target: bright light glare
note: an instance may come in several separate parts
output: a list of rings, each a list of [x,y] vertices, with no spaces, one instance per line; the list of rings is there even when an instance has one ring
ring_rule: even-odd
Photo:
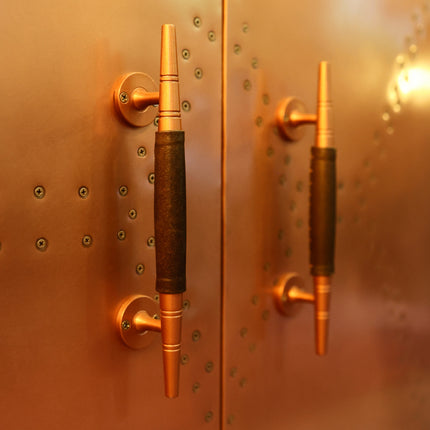
[[[405,95],[413,91],[418,90],[430,90],[430,71],[428,70],[418,68],[414,68],[409,70],[403,70],[399,75],[397,82],[399,90]]]

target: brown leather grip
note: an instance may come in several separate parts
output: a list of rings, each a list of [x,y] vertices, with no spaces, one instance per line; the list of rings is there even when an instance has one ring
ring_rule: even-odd
[[[334,273],[334,258],[336,211],[336,150],[333,148],[327,148],[311,147],[311,163],[310,182],[311,186],[310,195],[310,256],[311,274],[314,276],[329,276]]]
[[[156,132],[155,145],[155,184],[154,207],[156,251],[156,289],[159,293],[172,294],[183,293],[186,289],[186,193],[185,172],[184,131],[166,131],[164,132]]]

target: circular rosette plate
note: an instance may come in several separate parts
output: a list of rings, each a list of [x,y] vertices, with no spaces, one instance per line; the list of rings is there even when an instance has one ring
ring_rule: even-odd
[[[304,137],[305,132],[305,128],[301,125],[300,126],[294,125],[289,122],[290,115],[294,112],[295,113],[306,113],[306,108],[304,104],[298,99],[294,97],[290,97],[282,100],[277,108],[276,121],[280,134],[285,140],[292,141],[298,141]]]
[[[159,90],[151,77],[143,73],[136,72],[122,76],[115,86],[114,95],[114,102],[116,110],[121,117],[129,124],[138,127],[146,126],[153,122],[158,112],[158,107],[151,105],[142,110],[137,108],[135,103],[133,101],[134,94],[143,92],[152,93],[156,92]]]
[[[304,291],[304,282],[302,278],[296,273],[288,273],[281,278],[275,289],[274,295],[276,307],[283,315],[288,316],[293,316],[297,314],[300,310],[302,302],[291,299],[295,291]]]
[[[144,313],[153,318],[156,317],[159,307],[158,303],[150,297],[142,295],[134,295],[124,300],[121,304],[117,314],[117,327],[120,333],[122,339],[127,346],[134,349],[141,349],[150,345],[154,339],[155,331],[149,330],[142,330],[137,322],[140,314]]]

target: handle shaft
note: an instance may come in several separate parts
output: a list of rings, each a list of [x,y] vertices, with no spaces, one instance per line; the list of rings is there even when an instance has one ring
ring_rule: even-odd
[[[162,26],[158,130],[155,145],[155,173],[154,206],[156,253],[156,289],[160,294],[160,312],[164,370],[165,393],[168,398],[178,397],[179,389],[179,373],[181,344],[182,294],[186,288],[186,195],[185,172],[184,133],[181,129],[180,102],[175,26],[168,24]]]
[[[332,108],[330,89],[329,63],[321,62],[319,68],[319,75],[317,109],[317,122],[315,146],[311,148],[310,195],[310,259],[311,273],[314,279],[316,351],[317,355],[325,355],[327,348],[331,276],[334,272],[334,259],[336,212],[336,151],[333,147],[334,143]]]

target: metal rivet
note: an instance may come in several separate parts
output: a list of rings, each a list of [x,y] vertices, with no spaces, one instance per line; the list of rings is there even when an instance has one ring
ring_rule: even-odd
[[[238,371],[236,367],[234,367],[230,369],[230,377],[234,378],[237,374],[237,370]]]
[[[158,127],[159,121],[159,117],[158,116],[154,119],[154,123],[153,121],[154,126]]]
[[[401,66],[403,66],[405,62],[405,59],[403,55],[398,55],[396,58],[396,62]]]
[[[266,321],[267,320],[269,319],[270,312],[268,311],[270,310],[264,310],[262,313],[262,319]]]
[[[280,185],[284,185],[286,182],[286,177],[283,173],[279,178],[279,183]]]
[[[294,211],[296,209],[297,205],[295,201],[291,201],[289,207],[291,211]]]
[[[128,94],[125,92],[121,92],[119,96],[120,102],[124,104],[128,103],[129,99]]]
[[[137,151],[138,156],[141,157],[145,157],[147,152],[145,147],[139,147]]]
[[[198,330],[194,330],[192,334],[192,340],[195,342],[199,341],[201,337],[201,332]]]
[[[182,103],[182,110],[186,112],[189,112],[191,109],[191,103],[189,101],[185,100]]]
[[[398,113],[401,111],[401,104],[399,103],[395,103],[397,104],[394,104],[392,108],[393,110],[393,112]]]
[[[157,302],[159,302],[159,294],[155,294],[154,296],[154,300]]]
[[[246,327],[242,327],[244,328],[241,328],[240,332],[240,336],[243,338],[245,338],[248,332],[248,329]]]
[[[382,119],[387,122],[388,121],[390,120],[390,114],[388,112],[384,112],[382,115]]]
[[[258,67],[258,59],[254,57],[251,62],[251,64],[252,68],[257,69]]]
[[[200,383],[196,382],[197,383],[194,383],[192,387],[192,391],[195,393],[199,391],[200,387]]]
[[[268,94],[264,94],[262,98],[263,99],[263,103],[264,105],[268,105],[270,102],[270,98]]]
[[[39,199],[42,199],[45,195],[45,190],[43,186],[36,186],[34,189],[34,196]]]
[[[187,49],[183,49],[182,52],[182,57],[187,60],[190,58],[190,51]]]
[[[415,55],[417,53],[418,47],[416,44],[411,44],[408,49],[409,49],[410,54]]]
[[[124,230],[119,230],[121,231],[118,231],[117,235],[118,239],[122,241],[123,240],[126,238],[126,234]]]
[[[251,300],[252,304],[254,305],[258,305],[259,301],[259,297],[256,295],[254,295]]]
[[[45,251],[46,250],[48,246],[48,240],[42,237],[36,240],[36,244],[35,244],[37,249],[41,251]]]
[[[138,264],[137,264],[136,268],[136,272],[138,275],[142,275],[144,273],[145,269],[145,268],[144,264],[140,263]]]
[[[242,26],[242,30],[245,34],[246,33],[249,31],[249,25],[246,23],[245,22]]]
[[[129,330],[131,326],[130,322],[126,320],[124,320],[123,322],[122,320],[121,326],[124,331]]]
[[[241,50],[241,46],[239,44],[235,44],[233,50],[236,55],[240,54]]]
[[[266,152],[267,156],[271,157],[274,153],[274,149],[271,147],[269,147]]]
[[[196,68],[194,72],[195,76],[197,79],[201,79],[203,76],[203,72],[201,68]]]
[[[128,194],[128,190],[127,186],[123,185],[121,187],[120,185],[119,192],[121,196],[126,196]]]
[[[148,180],[150,184],[154,184],[155,182],[155,173],[151,172],[153,173],[150,173],[148,176]]]
[[[128,214],[131,219],[135,219],[137,216],[137,211],[134,209],[130,209],[128,213]]]
[[[245,386],[247,383],[247,379],[245,378],[241,378],[239,384],[241,388],[245,387]]]
[[[284,164],[286,165],[290,164],[291,160],[291,156],[290,155],[286,155],[284,158]]]
[[[302,192],[304,187],[304,185],[303,181],[298,181],[296,184],[296,189],[298,192]]]
[[[213,417],[213,413],[212,411],[208,411],[205,416],[205,422],[209,422],[212,421]]]
[[[392,135],[394,132],[394,128],[392,126],[388,126],[386,130],[386,131],[388,135]]]
[[[202,23],[201,20],[201,18],[197,16],[195,18],[194,16],[193,22],[196,27],[200,27]]]
[[[211,373],[213,371],[214,367],[214,363],[210,361],[206,363],[205,368],[205,369],[207,373]]]
[[[263,118],[260,116],[257,117],[255,122],[258,127],[260,127],[263,123]]]
[[[181,364],[184,365],[188,364],[189,362],[189,356],[187,354],[183,354],[181,357]]]
[[[85,235],[82,239],[82,245],[86,247],[90,247],[92,244],[92,237],[89,235]]]
[[[214,31],[209,31],[208,35],[208,39],[211,41],[215,41],[216,39],[216,35]]]
[[[303,221],[302,219],[298,219],[296,223],[297,228],[301,228],[303,225]]]
[[[186,310],[190,308],[190,301],[188,300],[184,300],[183,305],[183,309]]]
[[[244,89],[247,91],[249,91],[250,90],[252,86],[250,81],[249,80],[245,80],[243,84]]]
[[[79,194],[81,198],[87,198],[89,194],[89,189],[87,187],[83,186],[79,188]]]
[[[147,245],[151,247],[154,247],[155,245],[155,238],[152,236],[150,236],[147,240]]]
[[[158,314],[154,314],[153,317],[153,319],[157,320],[161,320],[161,318]]]

